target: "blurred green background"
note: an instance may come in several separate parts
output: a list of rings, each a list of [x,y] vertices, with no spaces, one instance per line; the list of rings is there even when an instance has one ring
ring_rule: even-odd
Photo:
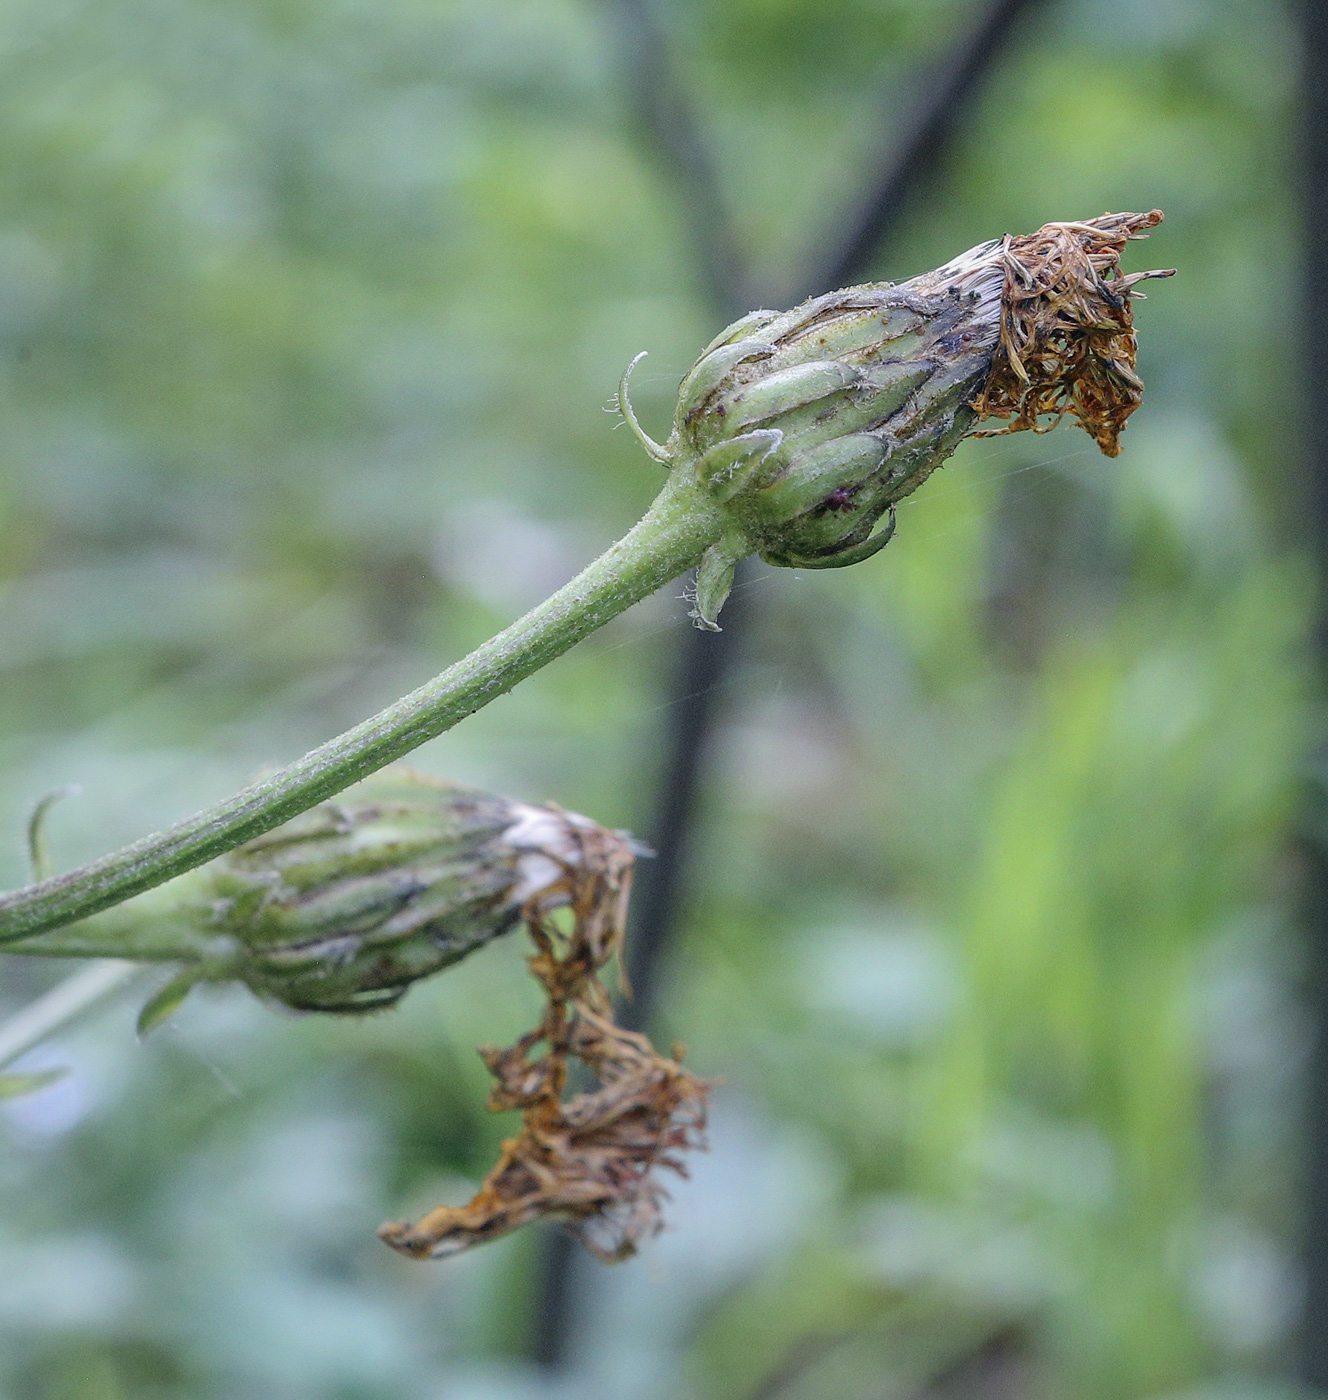
[[[910,276],[989,236],[1110,210],[1164,207],[1168,220],[1128,264],[1180,268],[1137,312],[1147,399],[1111,462],[1079,431],[972,442],[900,512],[898,539],[873,563],[838,574],[756,573],[742,650],[710,752],[684,932],[669,961],[658,1026],[718,1088],[710,1153],[673,1192],[672,1229],[626,1266],[582,1271],[569,1366],[551,1375],[530,1361],[540,1238],[533,1232],[442,1265],[405,1262],[373,1239],[379,1220],[467,1198],[511,1123],[482,1111],[487,1077],[472,1047],[524,1029],[537,1002],[512,938],[412,992],[400,1011],[354,1024],[276,1015],[242,992],[196,994],[169,1026],[139,1045],[128,1002],[28,1058],[75,1074],[0,1111],[0,1396],[5,1400],[918,1400],[1264,1400],[1287,1396],[1298,1307],[1300,1096],[1308,1040],[1294,927],[1296,798],[1317,712],[1307,659],[1315,587],[1300,539],[1294,412],[1296,31],[1272,0],[1046,0],[978,98],[938,176],[879,254],[877,276]],[[62,868],[183,815],[395,699],[550,591],[637,518],[658,471],[602,410],[627,359],[648,347],[634,390],[646,429],[662,434],[678,379],[716,329],[674,185],[636,129],[604,8],[586,0],[9,0],[0,12],[0,885],[23,882],[22,824],[43,792],[81,782],[50,828]],[[667,0],[658,10],[720,173],[740,245],[766,285],[790,284],[928,71],[976,14],[961,0]],[[674,586],[416,756],[418,767],[642,831],[650,818],[671,661],[686,613]],[[64,970],[12,956],[0,960],[0,1010],[16,1010]]]

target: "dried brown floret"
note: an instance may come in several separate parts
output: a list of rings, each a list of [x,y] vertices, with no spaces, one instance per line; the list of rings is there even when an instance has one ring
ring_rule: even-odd
[[[378,1233],[392,1247],[419,1259],[446,1257],[540,1219],[560,1222],[602,1261],[617,1261],[632,1254],[640,1240],[659,1232],[665,1191],[652,1173],[659,1165],[687,1175],[678,1152],[703,1146],[709,1085],[681,1067],[677,1047],[671,1060],[658,1054],[646,1037],[615,1025],[610,998],[597,974],[621,948],[633,866],[632,844],[623,837],[588,824],[577,829],[578,857],[565,863],[562,887],[543,891],[523,911],[537,950],[529,965],[549,997],[541,1024],[506,1050],[486,1046],[480,1053],[497,1082],[488,1102],[492,1110],[522,1109],[522,1131],[503,1143],[499,1159],[472,1200],[463,1207],[439,1207],[414,1224],[388,1223]],[[563,1100],[571,1056],[582,1060],[600,1086]],[[571,933],[559,932],[551,916],[558,905],[571,906]],[[531,1057],[541,1043],[545,1053]]]
[[[1121,213],[1081,222],[1051,223],[1029,236],[1006,235],[998,249],[1005,275],[1000,338],[991,373],[973,405],[981,417],[1012,420],[1005,427],[974,435],[984,436],[1023,430],[1050,432],[1067,413],[1075,417],[1108,457],[1119,454],[1119,437],[1126,420],[1142,400],[1143,385],[1135,371],[1136,339],[1132,324],[1132,299],[1141,280],[1174,275],[1174,269],[1121,275],[1120,258],[1127,241],[1143,237],[1163,219],[1161,210],[1145,213]],[[1046,415],[1056,415],[1049,424],[1039,422]]]

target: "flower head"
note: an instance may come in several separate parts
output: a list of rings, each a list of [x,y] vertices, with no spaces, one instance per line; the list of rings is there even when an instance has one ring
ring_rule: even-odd
[[[206,866],[192,887],[192,905],[210,933],[234,950],[216,964],[215,975],[241,980],[262,996],[300,1010],[355,1013],[391,1006],[415,983],[515,927],[532,898],[553,907],[567,900],[567,873],[583,859],[585,832],[630,863],[634,847],[629,838],[555,807],[516,802],[399,768],[390,768]]]
[[[1105,454],[1115,456],[1124,422],[1141,401],[1131,303],[1139,282],[1171,272],[1120,273],[1120,256],[1128,240],[1145,236],[1163,217],[1158,211],[1047,225],[1031,236],[1006,236],[972,248],[940,268],[899,284],[873,283],[818,296],[787,312],[757,311],[721,331],[682,381],[672,435],[665,445],[653,444],[641,434],[623,394],[623,412],[654,455],[692,473],[725,510],[732,526],[698,571],[696,617],[712,627],[737,558],[753,551],[772,564],[806,568],[840,567],[867,559],[891,539],[895,503],[914,491],[986,419],[1004,420],[1005,426],[986,432],[1047,431],[1068,414],[1092,434]]]

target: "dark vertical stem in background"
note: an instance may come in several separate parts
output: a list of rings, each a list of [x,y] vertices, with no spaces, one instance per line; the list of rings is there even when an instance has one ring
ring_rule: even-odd
[[[725,607],[720,635],[689,628],[680,637],[667,708],[659,795],[648,837],[657,857],[639,865],[627,964],[635,996],[622,1018],[635,1029],[644,1028],[653,1010],[664,955],[676,928],[698,798],[701,761],[714,732],[722,691],[736,660],[744,609],[739,586]],[[974,28],[923,86],[919,106],[893,125],[900,136],[862,178],[864,195],[826,239],[829,248],[810,259],[801,285],[787,293],[789,303],[865,278],[878,249],[911,195],[933,173],[981,81],[1002,54],[1021,17],[1043,0],[992,0]],[[690,102],[678,82],[648,0],[611,0],[624,80],[636,122],[676,182],[699,268],[718,322],[734,319],[760,302],[761,293],[750,293],[732,224]],[[534,1356],[540,1364],[553,1368],[565,1363],[575,1300],[577,1245],[562,1232],[548,1234],[535,1313]]]
[[[629,106],[629,113],[649,153],[663,166],[678,196],[678,206],[685,223],[692,258],[699,271],[709,303],[724,323],[751,309],[743,305],[744,263],[720,182],[698,124],[694,106],[677,76],[665,37],[658,26],[651,0],[607,0],[607,16],[613,27],[621,85]]]
[[[732,669],[738,609],[732,596],[726,606],[722,633],[685,629],[672,670],[657,801],[648,833],[655,859],[638,863],[626,963],[634,997],[621,1013],[622,1022],[634,1029],[644,1028],[653,1006],[662,953],[675,922],[689,830],[693,824],[700,759],[711,731],[718,693]],[[707,300],[721,324],[741,316],[744,263],[716,172],[696,120],[695,109],[678,78],[649,0],[607,0],[607,16],[613,27],[619,75],[631,118],[647,148],[664,168],[676,192],[691,251]],[[533,1319],[533,1359],[550,1370],[565,1364],[574,1316],[580,1246],[562,1231],[548,1231],[544,1237]],[[734,584],[741,584],[741,565]]]
[[[1328,401],[1328,10],[1320,0],[1302,0],[1304,46],[1303,107],[1304,323],[1302,333],[1305,403],[1303,430],[1307,457],[1307,492],[1321,577],[1328,574],[1328,420],[1323,407]],[[1309,813],[1305,849],[1308,863],[1307,916],[1309,994],[1316,1041],[1308,1072],[1305,1251],[1306,1286],[1302,1362],[1304,1379],[1317,1390],[1328,1391],[1328,823],[1328,751],[1321,749]],[[1328,660],[1328,618],[1320,618],[1318,636],[1320,660]]]
[[[722,701],[722,688],[734,666],[747,605],[741,572],[735,576],[736,589],[724,606],[724,631],[716,635],[690,627],[679,639],[671,677],[665,752],[651,828],[655,858],[638,865],[638,887],[626,951],[627,971],[634,995],[621,1009],[620,1020],[632,1030],[646,1030],[655,1007],[662,956],[675,928],[689,850],[688,841],[694,827],[702,762]]]
[[[884,238],[903,211],[906,201],[935,171],[982,80],[992,69],[1024,16],[1039,0],[993,0],[970,33],[958,42],[950,55],[920,88],[921,97],[916,108],[902,117],[883,111],[882,126],[898,134],[881,153],[876,170],[864,173],[862,202],[846,214],[825,255],[810,260],[805,282],[790,301],[863,280]]]

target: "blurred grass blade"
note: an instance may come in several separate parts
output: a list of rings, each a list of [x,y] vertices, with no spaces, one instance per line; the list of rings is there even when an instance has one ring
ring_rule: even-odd
[[[125,988],[140,972],[135,964],[115,960],[104,960],[91,964],[63,981],[0,1026],[0,1068],[6,1066],[57,1032],[76,1022],[99,1005]]]
[[[0,1074],[0,1101],[5,1101],[39,1091],[63,1079],[71,1072],[69,1067],[59,1067],[46,1071],[24,1074]]]

